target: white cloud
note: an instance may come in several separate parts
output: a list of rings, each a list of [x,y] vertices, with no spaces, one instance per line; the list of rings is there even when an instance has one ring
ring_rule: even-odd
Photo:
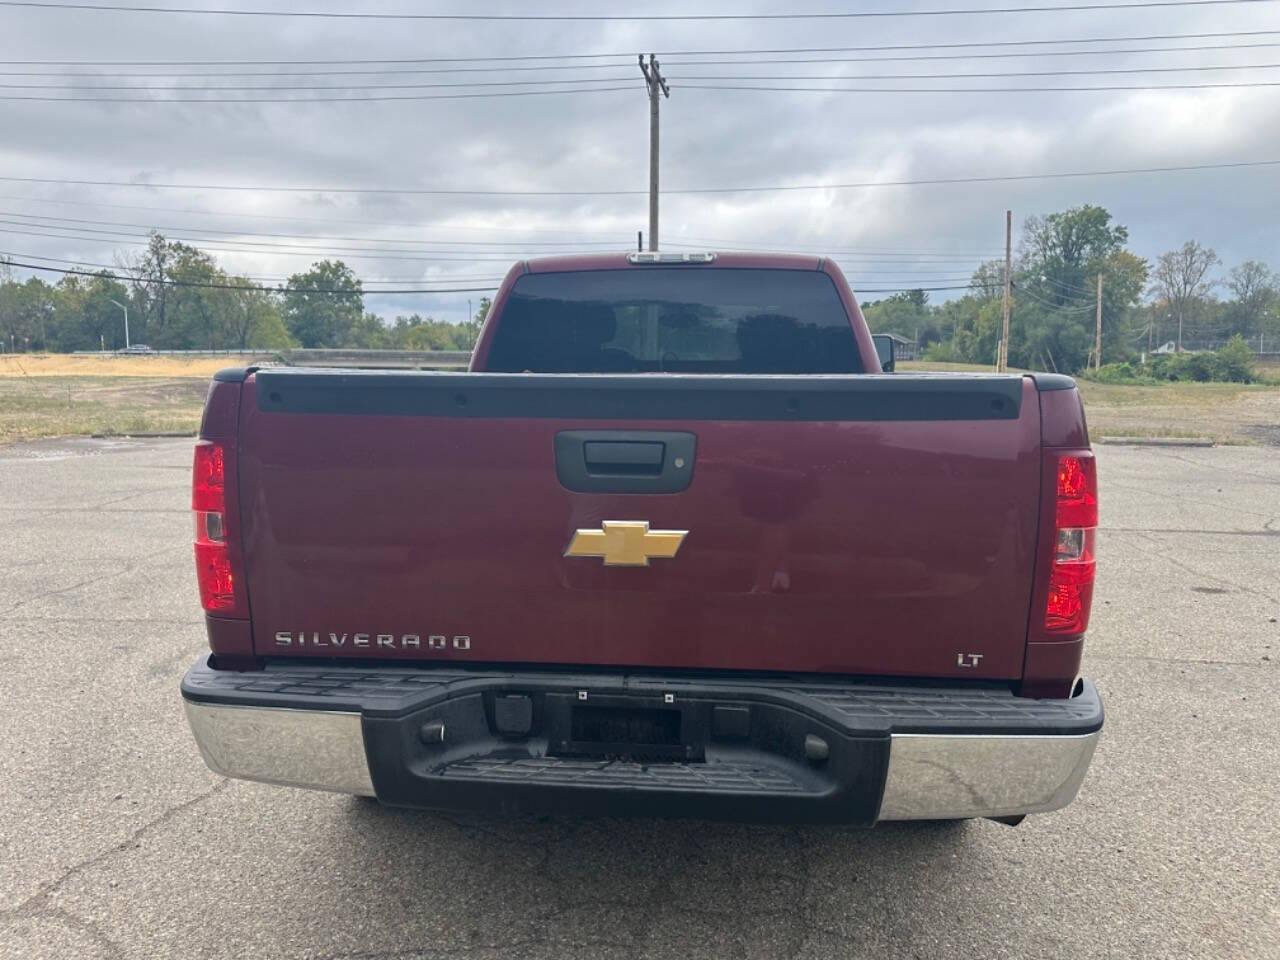
[[[645,189],[648,109],[633,57],[614,70],[634,91],[553,97],[380,103],[188,105],[0,102],[0,172],[20,176],[167,182],[500,189]],[[1280,159],[1280,109],[1272,88],[1201,91],[936,95],[742,92],[691,89],[677,80],[663,107],[663,184],[667,187],[873,181],[1172,165],[1230,160]],[[1217,249],[1228,265],[1250,257],[1280,262],[1274,207],[1280,167],[1184,174],[836,191],[663,197],[663,237],[673,243],[713,237],[743,246],[892,251],[884,256],[836,255],[860,287],[961,274],[1003,245],[1003,210],[1014,209],[1015,220],[1085,202],[1101,203],[1130,228],[1133,249],[1148,258],[1193,236]],[[400,24],[9,11],[0,50],[3,59],[271,59],[368,58],[850,46],[1267,29],[1266,11],[1233,7],[1230,21],[1208,11],[1169,10],[1156,23],[1145,13],[1110,12],[823,23]],[[0,183],[0,211],[129,223],[315,236],[492,241],[475,262],[412,257],[352,260],[364,276],[440,279],[501,276],[518,251],[505,240],[612,239],[629,249],[648,221],[645,196],[582,198],[450,197],[179,191]],[[1180,53],[799,65],[744,67],[760,74],[974,72],[1268,62],[1274,49]],[[87,231],[141,229],[67,223],[56,238],[0,233],[0,249],[104,264],[128,237]],[[1028,85],[1280,80],[1280,70],[1028,80]],[[286,276],[309,262],[292,250],[217,254],[227,267],[257,276]],[[389,315],[416,310],[461,317],[467,295],[371,299],[370,306]],[[726,70],[684,66],[671,54],[665,71],[674,77]],[[75,203],[201,209],[221,216],[119,208]],[[721,5],[728,12],[783,8],[776,0]],[[457,82],[455,75],[396,75],[393,82]],[[954,262],[902,251],[956,251]],[[183,69],[134,66],[133,72]]]

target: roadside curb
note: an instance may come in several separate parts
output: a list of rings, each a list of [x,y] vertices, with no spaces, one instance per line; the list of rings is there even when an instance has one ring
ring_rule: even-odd
[[[1211,438],[1201,437],[1176,438],[1172,437],[1139,437],[1117,436],[1106,436],[1096,438],[1096,442],[1102,444],[1165,447],[1215,447],[1215,443]]]

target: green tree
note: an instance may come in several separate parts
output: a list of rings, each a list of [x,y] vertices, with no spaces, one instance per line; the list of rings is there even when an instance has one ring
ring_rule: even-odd
[[[909,338],[914,338],[917,330],[930,322],[927,306],[927,293],[922,290],[900,292],[879,301],[869,301],[861,306],[864,318],[873,332],[892,332],[901,334]]]
[[[460,326],[457,342],[457,349],[472,350],[487,319],[492,302],[488,296],[481,298],[478,308],[471,320]]]
[[[1134,311],[1148,275],[1146,262],[1123,248],[1129,236],[1124,226],[1113,223],[1110,212],[1092,204],[1027,220],[1020,244],[1018,266],[1014,276],[1015,304],[1010,336],[1010,361],[1016,366],[1041,367],[1072,372],[1086,367],[1095,342],[1096,275],[1103,274],[1103,307],[1104,355],[1110,359],[1128,346]]]
[[[230,345],[231,292],[219,288],[228,283],[229,279],[210,254],[188,245],[175,242],[169,245],[168,277],[173,283],[167,296],[167,316],[165,328],[152,336],[151,346],[169,349],[220,349]]]
[[[1263,263],[1255,260],[1249,260],[1231,270],[1227,283],[1235,298],[1228,308],[1225,318],[1233,331],[1247,338],[1257,335],[1261,344],[1274,319],[1274,308],[1280,295],[1280,278]]]
[[[952,320],[953,346],[957,353],[968,362],[995,365],[998,345],[1003,326],[1003,308],[1002,299],[982,299],[972,296],[966,296],[948,307],[947,316]]]
[[[1003,261],[997,260],[987,260],[982,263],[971,277],[969,286],[972,296],[985,301],[1003,298],[1005,265]]]
[[[172,288],[168,282],[171,262],[173,257],[172,246],[161,233],[152,231],[146,250],[128,261],[126,269],[130,275],[135,309],[131,311],[131,339],[136,342],[163,341],[167,331],[169,298]]]
[[[363,349],[392,349],[399,345],[394,342],[395,331],[388,327],[378,315],[371,313],[365,313],[353,323],[348,334],[346,345]]]
[[[310,270],[290,276],[284,298],[284,320],[290,334],[305,348],[349,346],[353,330],[364,319],[362,283],[344,262],[324,260],[313,264]]]
[[[251,348],[282,349],[296,345],[284,325],[279,297],[272,292],[256,286],[246,277],[227,277],[227,283],[237,289],[220,292],[220,310],[224,316],[227,338],[226,346],[245,350]]]
[[[56,349],[63,351],[109,349],[119,349],[125,346],[124,313],[118,303],[129,308],[130,302],[126,284],[109,271],[103,270],[93,276],[67,274],[57,284],[55,296],[55,315],[57,319]],[[135,319],[131,310],[131,336],[135,333]]]
[[[1154,269],[1153,292],[1168,303],[1177,325],[1177,350],[1181,353],[1185,323],[1198,318],[1201,311],[1196,308],[1205,301],[1216,282],[1207,276],[1210,270],[1221,262],[1213,249],[1202,246],[1194,240],[1188,240],[1181,248],[1161,254]]]
[[[5,349],[14,351],[47,350],[56,331],[55,289],[38,278],[32,277],[20,283],[10,279],[0,285],[0,334],[5,342]]]

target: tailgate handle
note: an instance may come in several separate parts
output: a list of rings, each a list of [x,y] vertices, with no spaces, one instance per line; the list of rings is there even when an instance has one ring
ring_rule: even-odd
[[[634,493],[675,493],[685,490],[692,480],[697,439],[693,433],[677,431],[570,430],[555,433],[554,444],[557,477],[564,487],[575,492]]]
[[[589,475],[660,475],[663,469],[665,446],[663,442],[643,441],[587,441],[583,444],[585,466]]]

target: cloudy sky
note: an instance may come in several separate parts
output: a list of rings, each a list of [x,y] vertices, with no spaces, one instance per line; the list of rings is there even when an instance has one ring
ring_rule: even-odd
[[[415,4],[391,0],[344,6],[328,0],[173,0],[175,5],[242,9],[486,14],[491,20],[341,19],[59,9],[51,3],[0,7],[0,253],[53,267],[110,264],[136,250],[152,227],[215,252],[226,269],[266,280],[283,279],[321,256],[342,257],[374,288],[480,288],[473,292],[370,295],[366,304],[386,317],[417,311],[459,321],[516,258],[561,250],[631,248],[647,223],[648,105],[635,54],[657,52],[672,91],[662,105],[662,184],[672,190],[918,181],[1280,160],[1280,85],[1280,52],[1280,2],[1265,0],[1104,9],[789,20],[510,21],[505,14],[755,14],[860,10],[929,11],[1019,4],[990,0],[845,5],[770,1],[600,5],[583,2]],[[665,249],[768,248],[826,252],[837,258],[865,300],[905,287],[959,287],[980,258],[1001,255],[1005,208],[1021,219],[1087,202],[1104,205],[1130,230],[1131,248],[1148,259],[1192,237],[1215,248],[1228,267],[1251,257],[1280,268],[1280,165],[1140,175],[830,189],[663,195],[661,237]],[[1018,90],[1102,86],[1164,89]],[[596,196],[553,195],[557,191],[602,191]],[[495,191],[490,195],[397,191]]]

